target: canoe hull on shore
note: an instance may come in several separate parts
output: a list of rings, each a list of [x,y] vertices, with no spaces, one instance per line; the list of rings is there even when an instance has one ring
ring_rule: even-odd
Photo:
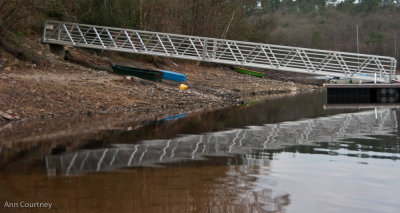
[[[234,70],[239,73],[244,74],[250,75],[262,78],[264,77],[264,74],[263,73],[250,70],[239,67],[235,67]]]
[[[161,80],[163,76],[163,72],[153,70],[137,68],[124,66],[121,65],[111,64],[112,70],[116,73],[123,75],[128,75],[133,76],[144,79],[154,81],[161,81]]]
[[[186,79],[186,75],[184,74],[179,73],[166,70],[161,70],[162,73],[163,71],[163,79],[171,80],[179,82],[184,82]]]

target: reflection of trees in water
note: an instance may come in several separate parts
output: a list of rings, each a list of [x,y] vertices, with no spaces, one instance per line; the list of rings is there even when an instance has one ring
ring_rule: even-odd
[[[177,165],[160,168],[141,168],[110,173],[96,173],[89,175],[83,175],[70,178],[50,178],[27,175],[7,176],[0,180],[1,191],[0,198],[15,197],[26,200],[43,200],[53,203],[61,212],[117,212],[121,213],[130,212],[216,212],[285,212],[285,207],[290,203],[289,195],[285,194],[279,195],[266,185],[260,187],[254,184],[259,173],[257,161],[249,162],[254,166],[227,165],[241,160],[233,158],[214,157],[204,161],[193,161],[181,162]],[[269,164],[263,163],[264,169]],[[10,182],[18,183],[9,185]]]
[[[108,138],[111,141],[120,143],[122,141],[132,143],[137,142],[143,139],[168,138],[174,137],[178,134],[198,134],[206,132],[212,132],[235,128],[240,128],[249,125],[261,125],[267,123],[275,123],[287,120],[295,120],[301,117],[311,117],[317,114],[321,115],[327,112],[321,107],[324,103],[325,97],[322,93],[312,94],[298,94],[291,96],[287,94],[283,95],[269,95],[265,103],[253,105],[245,108],[223,109],[189,116],[189,119],[180,119],[170,123],[163,120],[151,122],[139,128],[135,131],[125,132],[113,135]]]
[[[124,179],[120,179],[121,184],[126,184],[126,181],[131,183],[127,189],[137,195],[127,198],[123,198],[126,202],[130,202],[137,212],[231,212],[284,212],[285,208],[290,203],[289,194],[278,195],[272,188],[259,187],[254,184],[259,173],[258,166],[242,166],[238,165],[228,166],[225,165],[232,163],[228,158],[215,157],[217,158],[210,158],[208,162],[198,161],[183,163],[178,166],[156,169],[131,170],[129,173],[136,174]],[[270,166],[266,162],[263,166]]]
[[[274,191],[270,185],[274,183],[268,183],[265,185],[260,186],[255,184],[257,179],[256,175],[259,175],[258,166],[252,166],[248,167],[240,166],[231,166],[227,172],[228,175],[219,181],[220,183],[214,192],[217,198],[209,207],[212,212],[285,212],[285,207],[290,204],[290,194],[280,194]],[[269,168],[269,161],[265,161],[264,166]],[[266,176],[269,174],[262,174]]]
[[[158,212],[222,212],[285,212],[285,207],[290,204],[290,198],[288,194],[279,194],[272,189],[268,183],[262,186],[255,185],[259,171],[258,161],[253,161],[251,166],[242,166],[238,165],[224,166],[236,160],[216,157],[206,164],[216,163],[222,165],[201,165],[205,163],[198,162],[190,163],[191,167],[186,167],[182,164],[180,168],[172,167],[160,169],[163,175],[156,177],[146,172],[137,184],[145,183],[142,187],[146,189],[145,197],[140,199],[152,199],[155,204],[161,199],[160,207],[142,207],[152,209]],[[161,197],[168,190],[171,194],[163,200]],[[266,160],[262,167],[268,167],[270,163]],[[141,206],[140,202],[133,204]],[[268,176],[265,172],[263,175]]]

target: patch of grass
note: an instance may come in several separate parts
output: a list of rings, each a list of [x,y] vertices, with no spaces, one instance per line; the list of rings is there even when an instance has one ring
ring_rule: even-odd
[[[284,26],[285,28],[289,26],[289,22],[287,21],[283,24],[283,28]]]
[[[142,56],[141,55],[133,53],[128,53],[122,52],[118,54],[121,55],[119,56],[129,59],[138,59]]]
[[[19,31],[15,33],[15,36],[18,38],[20,38],[24,36],[26,34],[24,32],[20,31]]]
[[[255,100],[253,101],[252,101],[238,105],[237,108],[242,108],[247,107],[261,103],[261,101],[257,101]]]

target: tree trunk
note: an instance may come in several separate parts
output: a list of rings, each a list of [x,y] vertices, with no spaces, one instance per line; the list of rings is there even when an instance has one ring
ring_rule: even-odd
[[[112,71],[112,69],[108,66],[107,66],[100,64],[96,64],[91,62],[84,57],[73,53],[69,51],[66,51],[65,54],[65,60],[87,67],[93,69],[99,70]]]
[[[27,61],[34,64],[39,65],[42,63],[41,58],[42,60],[42,56],[38,54],[33,50],[32,49],[27,47],[22,44],[22,41],[15,37],[15,35],[9,31],[5,29],[4,29],[2,25],[0,25],[0,48],[4,50],[20,60]]]
[[[145,29],[143,27],[143,0],[139,0],[139,29],[141,30]]]

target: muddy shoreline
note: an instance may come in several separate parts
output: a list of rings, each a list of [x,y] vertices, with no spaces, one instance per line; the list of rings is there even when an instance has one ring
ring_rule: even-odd
[[[16,120],[20,121],[82,115],[104,114],[125,112],[136,113],[156,113],[168,111],[183,111],[209,109],[231,106],[257,100],[266,95],[310,91],[320,87],[302,82],[284,81],[276,80],[277,73],[273,71],[264,72],[267,77],[261,78],[240,74],[233,71],[231,67],[190,61],[176,60],[165,58],[145,56],[125,57],[108,52],[98,56],[94,51],[67,47],[66,53],[67,57],[63,60],[50,52],[48,45],[41,44],[37,41],[31,40],[26,42],[33,49],[43,57],[43,63],[39,66],[18,60],[0,49],[0,101],[0,125]],[[108,64],[112,62],[137,67],[159,70],[170,70],[186,74],[189,89],[185,91],[179,90],[179,82],[164,80],[160,82],[155,82],[114,74]],[[290,79],[296,74],[290,73],[278,73],[285,79]]]
[[[265,71],[267,78],[260,78],[236,73],[230,67],[186,61],[149,57],[126,58],[109,54],[105,54],[101,57],[89,51],[72,48],[67,49],[69,55],[104,69],[95,69],[62,59],[50,53],[45,45],[32,42],[32,47],[45,58],[44,63],[39,66],[20,61],[1,51],[0,57],[1,68],[0,75],[0,147],[1,162],[8,161],[22,152],[38,148],[45,149],[49,152],[60,144],[70,144],[71,150],[89,138],[103,137],[109,130],[134,128],[142,125],[149,121],[162,119],[184,113],[189,114],[231,107],[267,98],[280,94],[291,94],[319,90],[321,86],[270,79],[269,75],[277,76],[273,71]],[[189,89],[185,91],[179,89],[180,83],[166,80],[155,82],[115,74],[109,71],[108,61],[112,61],[138,67],[160,70],[169,70],[186,74]]]

